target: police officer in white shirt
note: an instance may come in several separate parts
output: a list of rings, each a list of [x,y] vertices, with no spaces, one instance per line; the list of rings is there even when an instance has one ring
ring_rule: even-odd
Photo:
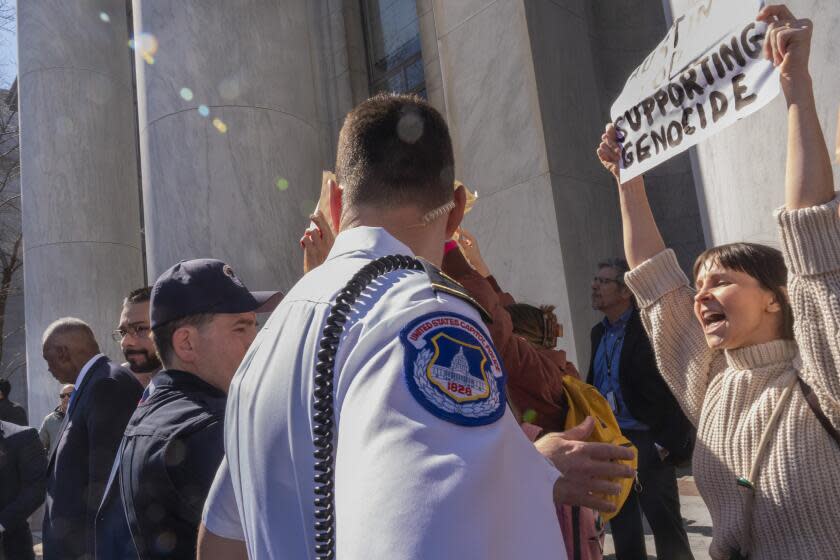
[[[199,540],[199,559],[254,557],[259,559],[372,558],[409,559],[565,558],[564,547],[554,508],[560,474],[529,442],[506,407],[504,370],[482,322],[481,310],[431,265],[414,258],[419,255],[439,266],[445,245],[464,217],[464,189],[453,192],[453,154],[447,127],[439,113],[417,97],[382,94],[361,104],[348,115],[340,135],[336,170],[338,183],[331,182],[330,211],[341,231],[325,263],[306,275],[285,297],[249,350],[230,387],[225,430],[226,454],[208,498]],[[628,474],[608,461],[627,452],[620,449],[613,454],[586,457],[593,464],[605,456],[610,476]],[[574,480],[570,486],[610,493],[613,489],[607,482],[585,483]]]

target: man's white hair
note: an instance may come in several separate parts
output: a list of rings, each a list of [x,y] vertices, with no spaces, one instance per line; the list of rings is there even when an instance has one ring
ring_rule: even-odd
[[[95,337],[92,328],[83,320],[73,317],[65,317],[56,320],[47,327],[42,336],[42,346],[46,344],[52,337],[68,334],[82,334],[86,335],[95,343]]]

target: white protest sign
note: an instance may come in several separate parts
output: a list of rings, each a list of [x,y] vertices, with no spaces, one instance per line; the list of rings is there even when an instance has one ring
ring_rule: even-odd
[[[762,49],[767,24],[754,20],[764,3],[760,0],[700,0],[675,21],[664,39],[630,76],[622,92],[611,108],[611,118],[619,133],[621,141],[620,173],[622,182],[633,178],[693,146],[769,103],[780,91],[778,72],[763,55]]]

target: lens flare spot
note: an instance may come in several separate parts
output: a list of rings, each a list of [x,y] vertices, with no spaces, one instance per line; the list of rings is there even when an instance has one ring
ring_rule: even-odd
[[[215,117],[212,121],[213,126],[217,129],[218,132],[223,134],[227,132],[228,128],[226,124],[220,119]]]
[[[193,99],[194,95],[191,89],[186,87],[182,88],[179,93],[181,98],[185,100],[186,101],[190,101]]]
[[[239,96],[240,92],[240,86],[238,77],[232,76],[223,80],[219,85],[218,90],[221,97],[226,100],[233,100]]]
[[[423,134],[424,128],[424,123],[422,118],[417,111],[410,110],[401,116],[397,124],[397,133],[399,138],[404,142],[410,144],[415,144]]]
[[[99,19],[102,21],[107,23],[110,22],[110,16],[105,12],[100,12],[99,15]]]
[[[532,423],[536,421],[538,414],[534,409],[527,409],[522,415],[523,422],[528,423]]]
[[[158,50],[159,44],[157,39],[153,34],[144,32],[138,35],[133,39],[129,41],[129,47],[135,50],[147,64],[154,64],[154,57]]]
[[[209,107],[203,104],[198,106],[197,110],[199,114],[203,117],[208,117],[210,112]]]
[[[280,177],[278,177],[275,182],[276,188],[280,191],[284,191],[288,189],[289,187],[289,182],[286,178]]]

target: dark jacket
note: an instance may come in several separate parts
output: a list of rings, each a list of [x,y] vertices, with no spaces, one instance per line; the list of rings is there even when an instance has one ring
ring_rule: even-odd
[[[226,394],[189,373],[175,370],[163,370],[155,376],[155,390],[151,397],[138,407],[125,431],[125,440],[119,472],[122,497],[125,505],[130,529],[139,557],[143,559],[171,559],[194,558],[196,554],[197,534],[204,503],[224,453],[223,435]]]
[[[133,541],[120,488],[118,470],[111,484],[107,486],[101,503],[97,513],[95,524],[95,560],[108,560],[112,559],[127,560],[134,560],[138,558],[137,551]]]
[[[44,501],[45,493],[47,462],[46,453],[34,428],[21,427],[9,422],[0,421],[0,523],[5,529],[0,536],[2,543],[2,551],[7,559],[28,560],[34,558],[32,538],[27,519]]]
[[[25,408],[18,404],[11,401],[7,398],[0,399],[0,421],[6,421],[21,426],[28,426],[28,420]]]
[[[626,325],[625,335],[619,360],[619,383],[622,396],[632,416],[649,427],[656,442],[669,451],[668,461],[677,464],[683,463],[689,459],[693,450],[694,434],[693,428],[658,371],[652,346],[642,324],[639,311],[634,309]],[[587,382],[594,385],[594,356],[604,334],[604,326],[600,321],[591,331],[591,355]]]
[[[48,560],[76,559],[85,556],[92,557],[94,548],[94,519],[123,431],[142,393],[142,387],[127,369],[112,363],[104,355],[93,364],[75,393],[49,461],[46,505],[43,532],[44,557]]]

